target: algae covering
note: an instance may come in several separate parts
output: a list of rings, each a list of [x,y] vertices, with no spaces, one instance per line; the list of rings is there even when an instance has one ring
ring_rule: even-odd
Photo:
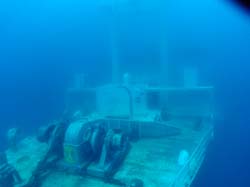
[[[80,110],[76,110],[69,103],[68,107],[74,112],[69,119],[55,121],[39,129],[38,134],[26,138],[17,143],[14,149],[10,147],[6,152],[8,162],[20,175],[22,182],[17,183],[13,186],[20,187],[53,187],[57,186],[66,187],[96,186],[109,187],[121,186],[126,187],[185,187],[190,186],[198,171],[204,158],[208,144],[213,136],[213,116],[211,104],[211,88],[202,87],[196,88],[149,88],[144,86],[132,87],[109,85],[98,88],[86,91],[96,105],[88,109],[89,113],[85,114]],[[116,102],[107,108],[103,106],[108,104],[117,93]],[[189,102],[181,102],[184,97]],[[86,96],[84,89],[79,91]],[[124,96],[129,104],[123,100]],[[123,107],[122,111],[117,109]]]
[[[40,160],[42,160],[46,153],[48,148],[47,144],[38,142],[35,137],[29,137],[27,138],[26,138],[18,144],[18,148],[14,150],[10,149],[6,151],[7,158],[9,163],[14,166],[20,175],[22,179],[24,184],[28,182],[36,168]]]
[[[138,178],[143,180],[146,187],[171,186],[175,181],[179,172],[182,168],[182,166],[178,165],[178,155],[183,148],[189,152],[192,153],[199,144],[202,139],[206,138],[205,135],[209,132],[211,133],[208,128],[204,128],[203,130],[198,132],[190,130],[187,126],[192,126],[193,120],[174,120],[169,122],[171,125],[182,128],[181,134],[177,136],[171,136],[167,138],[148,139],[144,139],[134,142],[129,153],[118,171],[114,176],[114,180],[125,182],[124,184],[134,178]],[[45,155],[47,148],[46,144],[38,142],[35,137],[29,137],[22,141],[19,146],[19,150],[13,152],[9,150],[7,152],[9,162],[17,169],[24,181],[28,181],[36,167],[38,162]],[[70,186],[74,187],[89,186],[100,186],[107,187],[118,186],[114,182],[104,181],[100,179],[82,175],[82,176],[67,172],[59,171],[52,167],[48,175],[43,180],[41,186],[44,187],[52,187],[59,186],[66,187]],[[198,165],[201,163],[194,157],[193,164]],[[191,177],[193,173],[191,171],[188,177]]]

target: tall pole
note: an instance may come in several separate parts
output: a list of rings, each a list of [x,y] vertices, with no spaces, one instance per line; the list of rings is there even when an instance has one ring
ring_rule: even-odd
[[[160,24],[160,62],[160,66],[161,78],[160,76],[162,86],[168,86],[169,82],[169,55],[168,44],[167,25],[167,10],[163,7],[167,7],[167,5],[165,1],[160,1],[159,4],[159,19],[161,20]]]
[[[120,68],[119,55],[119,51],[117,43],[117,37],[115,35],[115,31],[114,29],[112,33],[111,31],[112,36],[111,37],[111,54],[112,70],[112,82],[113,84],[117,84],[119,83],[120,71],[119,73]]]
[[[112,75],[112,82],[113,84],[117,84],[119,83],[120,73],[120,64],[119,51],[118,38],[119,40],[118,34],[116,18],[116,6],[117,6],[115,2],[111,5],[112,10],[111,21],[109,29],[110,28],[109,34],[110,32],[110,49],[111,53]]]
[[[162,86],[167,86],[169,82],[168,83],[169,79],[169,65],[168,52],[167,39],[165,30],[160,31],[162,32],[161,34],[160,41],[161,39],[160,44],[160,63],[161,71],[160,69],[161,73],[161,82]]]

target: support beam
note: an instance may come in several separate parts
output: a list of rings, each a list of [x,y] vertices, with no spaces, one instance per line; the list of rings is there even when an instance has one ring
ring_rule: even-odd
[[[160,66],[161,78],[160,76],[161,82],[161,86],[168,86],[169,78],[169,51],[168,41],[167,22],[167,11],[165,7],[167,7],[166,2],[160,2],[159,5],[161,7],[157,8],[160,10],[159,16],[159,20],[161,20],[160,25],[160,35],[159,39],[160,45]]]
[[[114,37],[114,33],[112,37],[111,35],[111,54],[112,70],[112,83],[114,84],[118,84],[119,82],[119,78],[120,76],[119,77],[120,72],[119,71],[120,67],[119,56],[119,50],[117,44],[117,39],[115,35]],[[113,32],[115,32],[114,30]]]
[[[110,36],[110,51],[111,55],[112,73],[112,83],[114,84],[118,84],[120,79],[120,58],[119,41],[119,36],[117,26],[118,22],[117,21],[117,14],[116,10],[118,5],[116,4],[118,3],[114,3],[110,6],[112,6],[112,11],[110,27],[110,32],[109,30]]]

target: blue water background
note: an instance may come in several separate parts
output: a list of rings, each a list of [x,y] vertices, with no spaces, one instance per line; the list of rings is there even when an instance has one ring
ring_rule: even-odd
[[[87,73],[91,84],[95,85],[108,82],[111,77],[109,49],[107,44],[109,40],[108,27],[112,17],[112,11],[105,3],[96,8],[97,1],[63,0],[21,0],[0,1],[0,135],[1,147],[4,147],[6,130],[11,127],[20,127],[25,134],[33,133],[40,125],[45,124],[52,119],[60,117],[64,109],[65,90],[72,82],[72,78],[75,73]],[[248,187],[250,174],[250,108],[250,16],[230,2],[217,0],[189,1],[182,0],[177,2],[170,1],[163,19],[167,26],[169,50],[171,54],[170,60],[173,66],[183,66],[188,65],[197,66],[200,70],[202,83],[215,85],[216,119],[215,138],[210,147],[205,162],[194,183],[194,187],[231,186]],[[124,13],[128,13],[122,20],[128,25],[132,25],[121,31],[132,37],[121,47],[127,52],[127,65],[143,71],[145,67],[139,60],[146,54],[151,53],[151,58],[158,58],[152,41],[157,33],[157,22],[145,13],[143,9],[138,8],[142,1],[136,0],[125,5],[132,7],[138,7]],[[151,6],[154,2],[145,1],[146,6]],[[147,43],[142,35],[147,36]],[[137,23],[142,22],[143,27]]]

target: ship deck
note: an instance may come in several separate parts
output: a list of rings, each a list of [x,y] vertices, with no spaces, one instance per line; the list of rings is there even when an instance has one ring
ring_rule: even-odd
[[[161,186],[172,187],[189,186],[196,174],[200,166],[205,155],[205,151],[213,133],[212,125],[212,121],[205,121],[202,128],[198,130],[193,130],[194,120],[192,119],[175,119],[168,122],[169,126],[180,128],[180,134],[178,135],[161,138],[140,139],[139,141],[132,143],[131,149],[128,154],[118,172],[114,176],[114,181],[121,181],[125,183],[133,178],[137,178],[143,180],[145,187],[157,187]],[[36,163],[43,155],[44,150],[46,149],[44,144],[40,144],[33,138],[30,138],[23,140],[22,145],[17,152],[7,151],[9,162],[14,165],[23,178],[27,180],[31,175]],[[85,176],[76,176],[68,173],[56,171],[52,171],[43,182],[42,187],[53,187],[57,186],[66,187],[81,187],[86,186],[113,187],[118,185],[108,183],[98,179]],[[186,150],[190,155],[186,164],[180,166],[178,163],[178,159],[179,155],[182,150]]]

